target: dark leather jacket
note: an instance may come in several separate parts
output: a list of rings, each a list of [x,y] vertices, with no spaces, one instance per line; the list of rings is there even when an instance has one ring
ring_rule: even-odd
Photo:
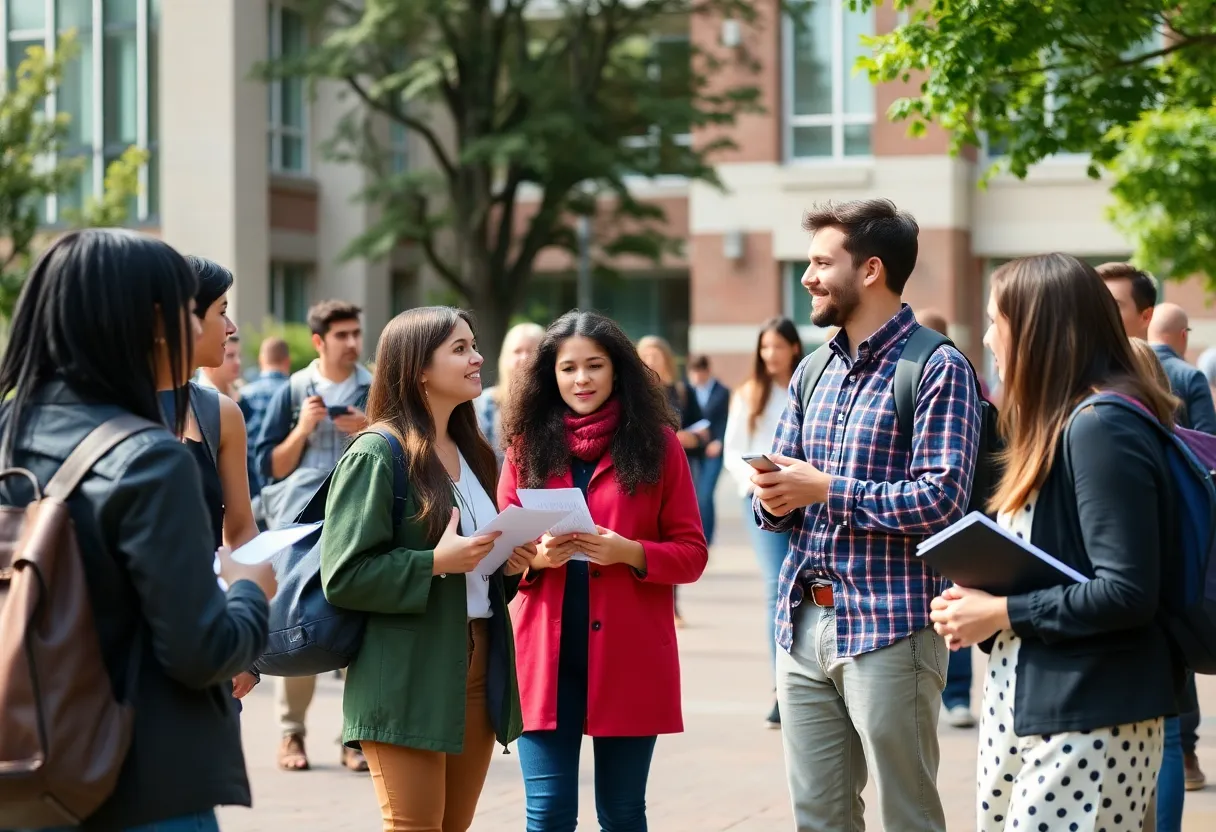
[[[214,553],[197,463],[168,430],[149,430],[124,441],[97,464],[68,502],[86,571],[103,654],[116,695],[120,697],[135,638],[142,642],[137,689],[133,697],[136,714],[133,742],[113,796],[81,827],[89,832],[111,832],[201,811],[223,804],[250,806],[251,798],[243,757],[238,714],[229,690],[232,677],[253,663],[266,641],[268,609],[263,593],[252,583],[240,580],[224,595],[213,573]],[[85,402],[61,381],[46,384],[29,407],[10,465],[28,468],[44,487],[71,450],[96,426],[121,412],[116,406]],[[13,477],[0,484],[0,500],[9,505],[24,505],[31,497],[26,482]],[[7,422],[7,412],[0,412],[0,425]]]

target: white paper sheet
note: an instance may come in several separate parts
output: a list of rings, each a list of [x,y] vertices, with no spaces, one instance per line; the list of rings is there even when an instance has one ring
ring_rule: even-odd
[[[496,531],[501,532],[491,551],[477,566],[473,573],[483,576],[489,576],[503,565],[510,557],[515,548],[538,539],[554,524],[560,522],[568,512],[560,510],[537,510],[511,505],[495,518],[476,531],[475,535],[487,534]]]
[[[597,534],[595,522],[592,518],[584,496],[579,488],[557,488],[555,489],[519,489],[517,494],[522,505],[531,509],[561,511],[565,512],[564,518],[547,530],[550,535],[558,536],[572,533]],[[571,556],[573,560],[587,560],[586,553],[579,552]]]
[[[232,553],[233,560],[239,563],[250,565],[264,562],[297,542],[322,526],[321,521],[309,524],[299,524],[261,533]]]
[[[690,432],[697,433],[704,430],[708,430],[712,427],[712,423],[707,419],[701,419],[682,429]]]

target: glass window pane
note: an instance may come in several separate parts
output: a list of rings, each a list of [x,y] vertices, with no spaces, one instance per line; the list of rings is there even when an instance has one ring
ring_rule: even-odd
[[[8,28],[10,32],[26,30],[41,29],[46,26],[45,4],[39,0],[8,0],[7,6],[8,14]]]
[[[795,127],[792,132],[793,136],[791,155],[796,158],[832,156],[832,128],[828,126],[814,126],[812,127]]]
[[[81,29],[78,57],[66,66],[56,100],[59,111],[70,116],[66,141],[69,146],[92,146],[94,126],[93,117],[94,108],[93,87],[94,55],[91,37]]]
[[[281,13],[281,55],[290,56],[302,54],[307,46],[306,30],[303,17],[298,13],[284,8]]]
[[[107,31],[103,43],[104,62],[103,71],[103,114],[105,142],[109,144],[134,143],[137,139],[137,77],[136,32],[132,29],[113,32]]]
[[[79,177],[61,193],[58,196],[58,207],[61,221],[65,219],[64,211],[79,211],[83,209],[86,199],[93,195],[93,174],[94,160],[91,153],[78,157],[83,164],[83,169]]]
[[[684,101],[691,92],[691,47],[687,37],[680,38],[664,38],[656,41],[654,48],[654,57],[658,78],[658,94],[665,100]],[[690,126],[686,123],[675,127],[675,131],[681,133],[687,132]]]
[[[832,59],[833,55],[832,6],[827,0],[812,0],[802,22],[793,24],[792,50],[793,54],[792,105],[794,116],[832,113]]]
[[[844,112],[850,114],[873,114],[875,103],[874,87],[865,72],[854,72],[854,67],[858,58],[872,51],[861,42],[861,36],[873,34],[873,10],[862,12],[849,10],[846,5],[843,11],[843,84]]]
[[[790,301],[787,315],[796,325],[803,326],[810,324],[811,308],[811,296],[801,282],[802,277],[809,265],[805,262],[791,262],[786,264],[786,278],[789,283],[788,296]]]
[[[287,171],[302,172],[304,168],[304,158],[303,139],[293,136],[281,136],[282,146],[281,169]]]
[[[871,139],[872,127],[868,125],[845,125],[844,130],[844,145],[843,152],[845,156],[866,156],[872,154]]]
[[[14,74],[19,66],[27,57],[26,53],[29,48],[35,46],[44,46],[44,41],[40,39],[38,40],[10,41],[7,46],[7,54],[8,68],[10,73]]]
[[[79,32],[78,41],[86,40],[86,32],[91,32],[93,15],[92,0],[56,0],[56,24],[59,31],[64,32],[71,29],[77,29]]]
[[[105,26],[114,25],[135,25],[138,13],[138,0],[103,0],[102,9]]]
[[[302,78],[288,78],[279,82],[281,87],[280,124],[291,127],[302,129],[304,125],[304,97],[305,93],[304,82]]]

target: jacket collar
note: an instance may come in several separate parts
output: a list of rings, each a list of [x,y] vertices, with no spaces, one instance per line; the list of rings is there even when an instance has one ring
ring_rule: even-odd
[[[862,364],[869,360],[879,358],[909,335],[913,329],[918,325],[911,307],[904,303],[896,314],[858,345],[857,354],[857,363]],[[854,363],[850,353],[847,334],[843,326],[830,343],[830,348],[848,367]]]

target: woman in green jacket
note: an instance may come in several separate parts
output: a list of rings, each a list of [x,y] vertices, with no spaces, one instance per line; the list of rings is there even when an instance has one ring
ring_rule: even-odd
[[[326,597],[335,606],[369,613],[363,646],[349,666],[344,695],[344,744],[364,750],[380,804],[385,830],[456,832],[470,826],[496,741],[505,746],[519,736],[522,724],[515,670],[514,646],[507,604],[536,547],[517,548],[509,561],[488,577],[476,574],[477,565],[490,553],[498,534],[476,535],[497,513],[493,499],[497,472],[494,453],[480,433],[472,402],[481,392],[481,364],[468,314],[445,306],[410,310],[392,319],[381,336],[367,410],[372,426],[397,435],[406,457],[396,461],[385,438],[373,432],[358,436],[336,466],[327,501],[320,570]],[[394,470],[400,464],[406,473],[405,518],[395,530],[392,519]]]

